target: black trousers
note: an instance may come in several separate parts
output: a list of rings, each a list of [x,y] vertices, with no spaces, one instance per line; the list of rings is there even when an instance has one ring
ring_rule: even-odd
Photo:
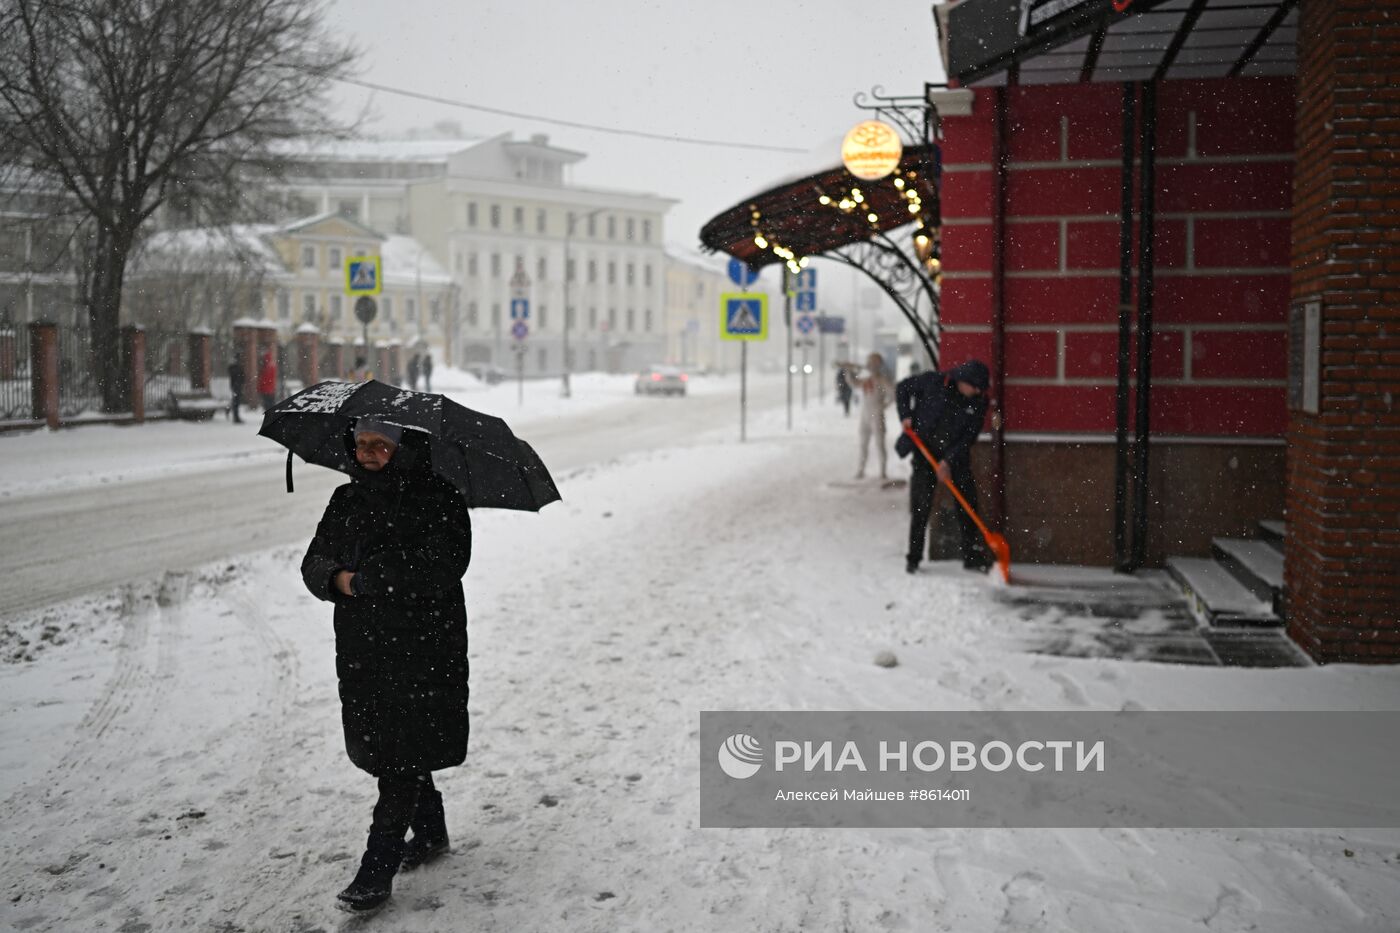
[[[913,474],[910,481],[910,507],[909,548],[906,557],[909,562],[917,563],[922,560],[925,552],[926,535],[938,482],[934,468],[916,451],[913,455]],[[960,529],[960,551],[964,564],[985,565],[988,559],[979,530],[965,509],[958,505],[957,510]],[[960,458],[949,463],[952,483],[975,509],[979,504],[969,459]]]
[[[382,776],[378,778],[379,798],[374,808],[371,833],[390,836],[399,841],[406,836],[412,822],[421,794],[434,790],[431,773],[418,775],[404,775]]]

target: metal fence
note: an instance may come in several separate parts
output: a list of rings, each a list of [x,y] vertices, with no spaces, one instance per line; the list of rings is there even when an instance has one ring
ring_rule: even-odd
[[[187,333],[183,331],[159,331],[147,330],[145,334],[145,373],[144,398],[147,412],[166,406],[171,393],[184,393],[190,391],[190,381],[184,356],[187,351]]]
[[[27,327],[0,327],[0,420],[32,419],[32,394],[30,371],[29,331]]]
[[[86,326],[62,326],[57,328],[59,348],[59,412],[62,417],[71,418],[83,413],[101,411],[102,401],[93,364],[90,335]]]

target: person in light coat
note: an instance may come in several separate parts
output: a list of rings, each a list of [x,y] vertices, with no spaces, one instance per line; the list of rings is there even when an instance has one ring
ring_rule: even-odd
[[[878,353],[871,353],[867,359],[865,377],[852,380],[861,393],[861,400],[858,425],[860,454],[856,480],[864,477],[872,441],[878,453],[881,478],[886,480],[888,455],[885,428],[885,413],[894,400],[894,385],[885,366],[882,355]]]

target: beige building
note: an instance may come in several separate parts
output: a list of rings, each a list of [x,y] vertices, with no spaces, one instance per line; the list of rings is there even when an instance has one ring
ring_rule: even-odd
[[[717,270],[714,259],[686,258],[672,254],[666,257],[665,360],[685,368],[727,371],[737,367],[739,356],[737,342],[720,340],[720,295],[728,291],[737,291],[724,272]]]

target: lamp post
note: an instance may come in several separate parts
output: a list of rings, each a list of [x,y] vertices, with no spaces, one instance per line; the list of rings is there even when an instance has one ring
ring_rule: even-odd
[[[572,278],[570,264],[570,244],[574,230],[574,225],[578,217],[572,211],[567,214],[566,232],[564,239],[564,320],[562,345],[563,359],[561,394],[563,398],[571,398],[570,376],[571,365],[569,341],[573,311],[570,300],[570,284]],[[590,218],[602,212],[606,208],[598,208],[580,216]]]

